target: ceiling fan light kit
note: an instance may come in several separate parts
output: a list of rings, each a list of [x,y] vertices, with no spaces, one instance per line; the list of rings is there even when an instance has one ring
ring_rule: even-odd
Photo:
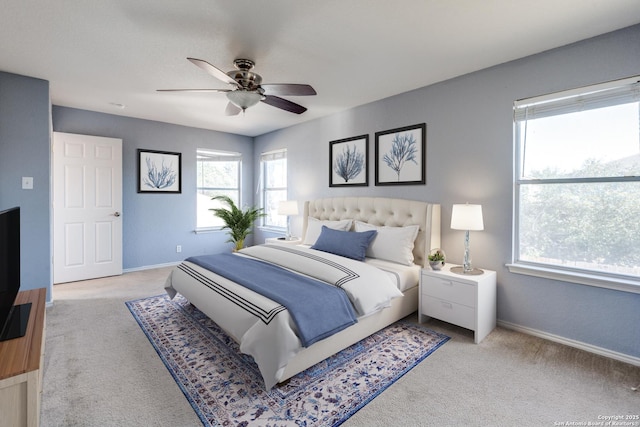
[[[235,90],[236,91],[231,91],[226,94],[228,100],[238,107],[243,111],[255,105],[266,97],[262,94],[257,91]]]
[[[250,59],[235,59],[234,64],[236,69],[226,73],[204,60],[193,58],[186,58],[191,62],[212,76],[225,83],[234,86],[236,89],[170,89],[158,90],[165,92],[220,92],[225,93],[229,102],[225,111],[225,115],[236,115],[255,105],[261,101],[268,105],[296,114],[300,114],[306,111],[305,107],[275,95],[290,96],[302,96],[317,95],[316,91],[308,84],[269,84],[261,85],[262,77],[258,74],[251,71],[256,64]]]

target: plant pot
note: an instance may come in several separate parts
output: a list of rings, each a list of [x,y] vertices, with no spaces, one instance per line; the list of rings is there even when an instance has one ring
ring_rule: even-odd
[[[431,269],[436,270],[440,270],[444,267],[445,263],[444,259],[439,261],[429,261],[429,266],[430,264]]]

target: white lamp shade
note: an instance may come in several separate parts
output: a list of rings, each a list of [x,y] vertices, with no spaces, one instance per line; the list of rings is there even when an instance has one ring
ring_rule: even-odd
[[[255,105],[262,100],[264,96],[257,92],[253,92],[244,90],[236,90],[227,93],[227,99],[235,105],[243,110],[244,110]]]
[[[482,205],[466,204],[454,204],[452,209],[451,228],[457,230],[484,230],[482,211]]]
[[[278,211],[276,212],[280,215],[298,215],[298,206],[297,201],[280,201],[278,207]]]

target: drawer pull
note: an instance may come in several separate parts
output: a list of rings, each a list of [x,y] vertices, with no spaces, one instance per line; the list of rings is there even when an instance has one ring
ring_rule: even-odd
[[[455,284],[451,281],[446,281],[442,280],[440,283],[443,285],[448,286],[452,286]]]
[[[447,302],[441,301],[442,308],[443,307],[448,309],[452,309],[453,308],[452,304]]]

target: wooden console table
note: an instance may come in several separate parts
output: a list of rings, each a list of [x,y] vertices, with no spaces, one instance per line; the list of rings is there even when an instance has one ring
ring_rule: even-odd
[[[41,398],[44,348],[45,310],[46,288],[36,289],[19,292],[15,305],[32,302],[26,333],[23,337],[0,342],[0,415],[0,427],[31,426],[35,427],[39,425],[40,415],[40,402]]]

